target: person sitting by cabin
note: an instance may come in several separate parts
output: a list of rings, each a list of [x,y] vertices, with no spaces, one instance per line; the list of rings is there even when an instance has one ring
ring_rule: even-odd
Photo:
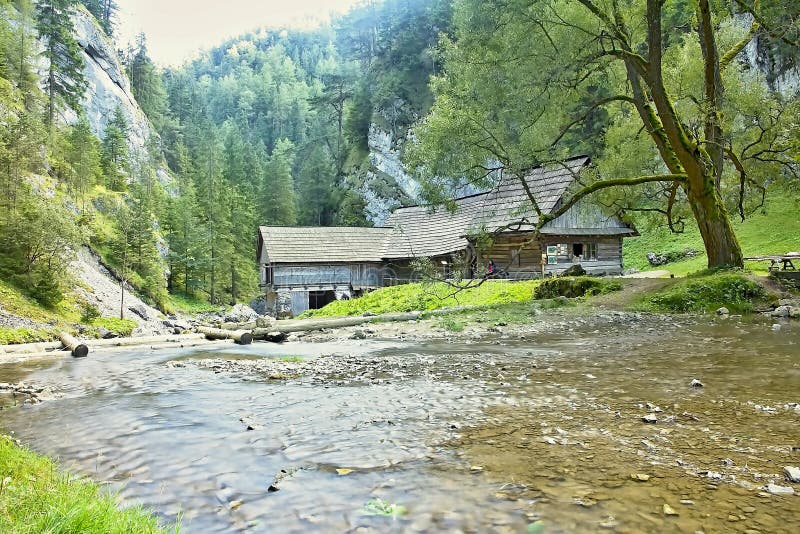
[[[494,261],[490,259],[487,266],[486,278],[490,278],[494,276],[496,272]]]

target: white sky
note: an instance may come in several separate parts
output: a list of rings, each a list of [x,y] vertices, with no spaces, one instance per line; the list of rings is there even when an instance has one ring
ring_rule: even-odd
[[[180,64],[200,49],[208,49],[231,37],[262,27],[312,27],[327,19],[332,12],[344,12],[360,0],[140,0],[116,0],[120,10],[118,19],[117,36],[119,46],[123,48],[139,33],[143,31],[147,37],[149,56],[157,63],[163,66]]]

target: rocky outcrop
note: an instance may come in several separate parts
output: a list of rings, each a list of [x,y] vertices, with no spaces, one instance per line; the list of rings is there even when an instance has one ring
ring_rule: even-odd
[[[84,76],[87,82],[87,87],[82,103],[82,109],[94,133],[101,138],[117,106],[121,108],[128,122],[129,128],[129,145],[132,153],[141,153],[145,151],[145,145],[153,130],[148,120],[134,98],[129,81],[117,54],[115,45],[97,24],[91,14],[81,8],[76,10],[73,20],[76,39],[81,49],[84,66]],[[65,122],[72,124],[78,119],[75,111],[69,110],[62,115]]]

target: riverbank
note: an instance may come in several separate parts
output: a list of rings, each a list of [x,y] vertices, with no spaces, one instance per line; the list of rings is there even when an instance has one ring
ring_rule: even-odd
[[[44,532],[78,532],[112,534],[162,534],[169,532],[160,526],[154,516],[140,507],[120,509],[114,495],[106,493],[101,487],[87,479],[74,477],[64,472],[51,460],[22,447],[10,437],[0,435],[0,532],[12,532],[16,534],[38,534]]]

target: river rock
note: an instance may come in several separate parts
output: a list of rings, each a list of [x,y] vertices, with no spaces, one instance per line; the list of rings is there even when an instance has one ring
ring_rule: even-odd
[[[151,319],[148,311],[146,307],[142,305],[136,305],[132,306],[129,306],[128,309],[130,311],[146,321],[150,321]]]
[[[781,486],[773,483],[769,483],[764,489],[768,493],[775,495],[794,495],[794,488],[787,486]]]
[[[773,317],[784,318],[789,317],[792,309],[788,306],[779,306],[773,310],[770,315]]]
[[[675,516],[679,515],[671,506],[665,503],[662,508],[664,515],[671,516]]]
[[[650,424],[655,424],[659,421],[654,413],[651,413],[646,415],[641,418],[643,422]]]
[[[259,328],[271,328],[275,325],[276,319],[270,316],[262,315],[256,319],[256,326]]]
[[[730,314],[730,312],[728,308],[726,307],[720,307],[720,308],[716,310],[716,314],[720,316],[726,316]]]
[[[235,305],[232,309],[225,314],[224,319],[225,322],[241,323],[256,322],[260,315],[254,310],[248,306],[240,303]]]
[[[792,466],[788,466],[784,467],[785,478],[791,482],[800,483],[800,468]]]
[[[704,387],[704,385],[701,381],[697,379],[693,379],[690,384],[691,387],[696,388],[700,388]]]

